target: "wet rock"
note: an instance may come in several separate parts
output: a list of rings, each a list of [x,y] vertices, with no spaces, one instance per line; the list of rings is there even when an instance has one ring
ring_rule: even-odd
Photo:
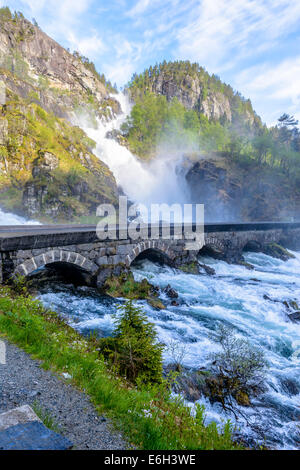
[[[199,262],[199,267],[203,269],[207,273],[205,274],[211,275],[215,275],[216,273],[215,269],[207,265],[203,264],[200,264]]]
[[[238,391],[235,396],[235,398],[238,404],[242,406],[250,406],[250,401],[249,397],[247,393],[242,391]]]
[[[154,308],[158,310],[162,310],[166,308],[165,306],[160,299],[156,298],[148,298],[148,303]]]
[[[295,257],[294,255],[284,248],[276,243],[271,243],[262,247],[262,252],[265,254],[277,259],[279,259],[283,261],[287,261],[290,259],[294,259]]]
[[[268,295],[264,294],[263,297],[264,300],[273,301],[273,299],[271,299]]]
[[[249,270],[253,270],[255,269],[253,265],[247,262],[243,259],[240,260],[235,263],[238,265],[244,266],[244,267]]]
[[[285,378],[281,380],[281,382],[282,390],[290,396],[294,396],[300,393],[300,387],[298,383],[293,380],[288,378]]]
[[[188,401],[194,402],[200,399],[202,395],[207,395],[209,390],[206,383],[206,379],[210,373],[205,370],[192,370],[185,367],[181,365],[175,364],[170,364],[164,368],[164,372],[166,376],[171,372],[179,372],[179,374],[176,378],[176,381],[173,385],[173,390],[177,393],[183,393]]]
[[[199,264],[196,262],[192,262],[190,263],[186,263],[180,266],[180,270],[186,273],[191,274],[199,274]]]
[[[170,285],[169,283],[163,290],[163,291],[169,298],[173,299],[178,298],[178,294]]]
[[[295,311],[297,312],[294,312],[290,314],[288,314],[289,319],[294,323],[300,323],[300,311]]]

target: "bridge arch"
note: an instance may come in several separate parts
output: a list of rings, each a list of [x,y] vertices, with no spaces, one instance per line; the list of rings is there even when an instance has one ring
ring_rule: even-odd
[[[48,265],[55,264],[60,265],[58,264],[72,265],[86,272],[91,275],[95,275],[98,269],[98,266],[80,254],[72,251],[54,249],[41,254],[30,258],[25,261],[17,266],[14,271],[13,276],[15,276],[18,274],[23,276],[27,276],[39,268]]]
[[[161,259],[168,264],[172,264],[175,256],[173,252],[169,246],[165,243],[158,240],[149,240],[142,242],[138,243],[127,255],[125,261],[126,264],[129,268],[133,262],[141,255],[149,253],[149,254],[156,255],[157,259]]]

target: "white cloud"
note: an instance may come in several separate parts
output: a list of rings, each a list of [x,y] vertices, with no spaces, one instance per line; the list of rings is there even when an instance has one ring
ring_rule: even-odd
[[[267,63],[251,67],[238,74],[236,80],[243,92],[250,96],[256,108],[262,114],[267,116],[267,123],[270,124],[274,123],[278,116],[284,112],[295,114],[297,118],[300,118],[300,56],[284,60],[276,65],[271,63]]]
[[[90,36],[82,37],[77,38],[72,30],[70,30],[67,35],[67,39],[70,45],[70,49],[77,50],[82,54],[88,57],[93,57],[104,52],[106,49],[106,47],[102,40],[99,36],[97,32]]]
[[[258,48],[265,50],[273,45],[275,40],[298,26],[300,15],[300,2],[296,0],[226,0],[203,0],[199,2],[193,2],[193,9],[184,26],[179,29],[177,34],[179,55],[201,62],[203,65],[220,70],[236,63],[238,59],[245,58],[258,53]]]
[[[136,17],[134,16],[139,15],[145,12],[151,3],[151,0],[138,0],[136,4],[127,12],[127,16],[132,17]]]

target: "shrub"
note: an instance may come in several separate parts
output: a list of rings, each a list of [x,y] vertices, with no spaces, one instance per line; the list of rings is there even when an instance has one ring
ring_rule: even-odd
[[[222,348],[221,352],[217,353],[212,356],[213,361],[212,368],[213,376],[208,379],[207,383],[209,387],[212,398],[220,402],[225,410],[235,411],[236,407],[232,399],[233,397],[238,404],[246,406],[250,404],[250,398],[258,395],[265,390],[264,381],[265,377],[266,361],[263,352],[259,349],[253,347],[247,340],[237,338],[232,329],[223,326],[219,326],[217,339]]]
[[[115,322],[116,326],[113,337],[100,339],[100,350],[106,359],[110,361],[121,375],[124,376],[133,383],[144,383],[146,384],[162,382],[162,353],[163,347],[157,341],[157,334],[153,324],[148,321],[142,309],[135,305],[131,300],[119,307],[120,313]]]

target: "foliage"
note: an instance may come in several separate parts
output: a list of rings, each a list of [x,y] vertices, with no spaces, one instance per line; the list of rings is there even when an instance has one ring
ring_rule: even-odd
[[[298,191],[300,183],[300,133],[297,126],[299,122],[285,112],[278,120],[278,125],[268,129],[254,112],[251,103],[214,75],[210,75],[198,64],[187,61],[164,62],[148,68],[141,75],[134,74],[127,87],[128,92],[134,103],[130,116],[124,124],[122,130],[128,141],[130,149],[141,158],[148,159],[157,155],[161,150],[169,152],[198,152],[199,157],[215,155],[225,157],[231,165],[232,161],[243,169],[265,172],[269,170],[276,172]],[[218,99],[219,93],[229,102],[232,118],[230,123],[223,115],[219,120],[209,119],[201,112],[203,102],[210,97]],[[192,95],[192,87],[195,82],[200,90],[200,100],[193,109],[188,109],[176,97],[167,99],[159,88],[162,80],[176,88],[178,92]]]
[[[114,334],[112,338],[105,338],[100,341],[100,350],[103,354],[113,365],[117,369],[118,373],[133,383],[162,383],[162,352],[163,348],[157,341],[157,334],[154,325],[147,320],[146,316],[141,308],[133,304],[132,299],[119,307],[120,315],[116,317]]]
[[[181,399],[173,399],[165,383],[152,387],[133,387],[115,374],[104,362],[98,351],[98,342],[95,338],[85,339],[71,328],[53,312],[45,310],[40,302],[31,298],[17,295],[9,287],[0,287],[0,332],[41,361],[44,368],[51,368],[59,373],[68,372],[72,377],[74,385],[88,393],[100,414],[106,412],[131,443],[138,448],[161,450],[175,449],[190,450],[236,449],[241,448],[232,441],[232,427],[228,421],[221,431],[214,422],[205,426],[205,416],[203,407],[197,407],[196,415],[192,416],[190,410]]]
[[[40,403],[36,400],[32,405],[32,408],[35,413],[47,428],[57,433],[61,433],[61,429],[55,418],[53,418],[52,414]]]
[[[48,217],[50,205],[58,207],[58,216],[61,221],[69,220],[81,216],[95,213],[96,207],[103,199],[115,202],[114,181],[112,175],[106,166],[90,152],[95,144],[79,127],[72,126],[67,122],[44,110],[38,102],[39,95],[37,91],[30,91],[25,101],[7,89],[6,107],[0,108],[0,116],[7,125],[7,135],[6,142],[0,145],[0,163],[6,167],[6,172],[0,173],[0,203],[5,209],[24,213],[23,198],[24,186],[29,183],[34,184],[36,188],[47,185],[47,194],[43,199],[39,214],[39,218]],[[41,171],[32,176],[32,167],[39,165],[40,158],[45,152],[49,152],[57,158],[59,163],[58,168],[49,172]],[[46,86],[46,82],[40,81],[40,86]]]
[[[234,412],[236,408],[231,398],[234,398],[240,404],[245,406],[250,405],[250,398],[263,392],[265,388],[264,386],[266,363],[263,352],[259,349],[252,346],[247,340],[236,337],[232,329],[222,325],[218,327],[217,336],[217,341],[221,344],[222,351],[212,355],[212,367],[213,377],[208,382],[209,387],[213,398],[220,402],[225,410],[230,410]]]
[[[0,21],[5,21],[12,20],[13,17],[11,12],[9,8],[9,7],[5,6],[7,7],[1,7],[0,10]]]
[[[12,283],[14,291],[16,295],[23,296],[25,297],[29,295],[28,291],[29,283],[29,282],[26,277],[19,274],[18,274],[12,279]]]

